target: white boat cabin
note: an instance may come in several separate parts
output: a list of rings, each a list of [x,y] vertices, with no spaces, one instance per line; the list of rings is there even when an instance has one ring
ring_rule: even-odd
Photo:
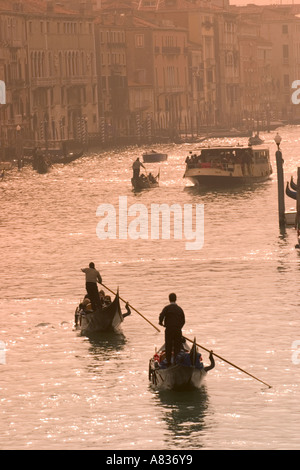
[[[202,148],[199,153],[191,153],[186,160],[186,169],[184,177],[191,179],[196,184],[210,180],[214,181],[228,179],[232,180],[234,179],[242,181],[255,180],[264,180],[270,177],[272,170],[269,154],[269,149],[265,147],[254,147],[249,146],[245,147],[240,147],[214,147]]]

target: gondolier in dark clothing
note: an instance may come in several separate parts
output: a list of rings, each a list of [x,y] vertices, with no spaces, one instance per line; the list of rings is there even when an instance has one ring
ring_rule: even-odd
[[[93,311],[96,311],[97,309],[101,309],[102,307],[98,290],[97,283],[97,282],[102,283],[102,279],[100,274],[98,270],[95,269],[95,266],[93,262],[91,262],[88,268],[84,268],[80,270],[85,273],[86,277],[86,288],[89,299],[90,299]]]
[[[145,169],[144,165],[140,162],[139,158],[137,158],[134,162],[132,166],[133,172],[133,177],[134,179],[138,179],[140,174],[140,168],[143,167]]]
[[[177,305],[176,300],[176,294],[172,292],[169,296],[170,304],[164,307],[162,311],[159,316],[159,324],[165,327],[165,340],[166,356],[167,366],[171,366],[171,361],[172,351],[174,348],[174,360],[179,352],[180,352],[182,343],[182,332],[181,330],[185,323],[185,316],[182,308]]]

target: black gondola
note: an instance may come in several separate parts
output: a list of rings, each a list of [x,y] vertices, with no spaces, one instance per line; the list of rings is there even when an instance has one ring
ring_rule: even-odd
[[[287,181],[286,188],[286,195],[295,200],[297,200],[297,191],[294,191],[290,189],[289,184]]]
[[[33,162],[33,169],[35,169],[38,173],[43,174],[47,173],[49,170],[51,166],[50,158],[41,153],[37,153],[34,157]]]
[[[138,178],[134,177],[131,180],[133,188],[136,190],[148,189],[153,187],[157,187],[159,184],[159,178],[160,174],[159,173],[154,177],[150,172],[150,174],[146,176],[142,173]]]
[[[294,181],[292,176],[291,175],[290,185],[292,190],[297,191],[297,185]]]
[[[154,387],[161,390],[188,390],[199,389],[202,385],[208,371],[212,369],[215,365],[214,359],[211,353],[210,358],[211,364],[205,368],[203,364],[201,355],[198,353],[196,345],[196,340],[194,340],[193,346],[190,348],[185,341],[182,345],[182,349],[175,359],[172,357],[172,362],[169,368],[166,364],[165,355],[165,345],[162,346],[151,358],[149,362],[149,380]]]
[[[153,150],[149,152],[143,154],[143,159],[144,163],[150,163],[157,162],[166,161],[168,157],[168,155],[164,153],[159,153]]]
[[[116,330],[123,321],[124,319],[121,310],[120,304],[119,293],[117,292],[114,300],[108,306],[96,311],[85,311],[78,306],[75,312],[75,325],[76,329],[79,329],[82,336],[94,336],[102,332]]]
[[[83,150],[79,151],[81,152],[72,152],[64,156],[65,155],[55,155],[51,157],[51,162],[55,164],[58,163],[66,164],[74,161],[80,158],[83,154]]]

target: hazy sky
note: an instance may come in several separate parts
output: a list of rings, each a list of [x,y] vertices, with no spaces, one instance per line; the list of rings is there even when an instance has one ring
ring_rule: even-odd
[[[288,4],[300,4],[300,0],[229,0],[231,5],[246,5],[250,3],[252,3],[258,5],[268,5],[272,4],[274,5],[278,5],[283,4],[281,5]]]

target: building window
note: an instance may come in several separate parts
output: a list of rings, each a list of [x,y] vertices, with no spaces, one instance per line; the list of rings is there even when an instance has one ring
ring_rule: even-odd
[[[206,74],[207,78],[207,82],[209,83],[213,83],[213,71],[211,70],[207,70]]]
[[[140,47],[140,48],[144,47],[144,34],[136,34],[135,37],[135,45],[136,47]]]
[[[288,59],[289,57],[289,46],[287,45],[283,45],[283,57],[284,59]]]
[[[288,34],[288,25],[282,25],[282,33],[284,34]]]
[[[283,77],[283,81],[284,87],[289,87],[290,85],[289,75],[287,74],[286,73]]]

